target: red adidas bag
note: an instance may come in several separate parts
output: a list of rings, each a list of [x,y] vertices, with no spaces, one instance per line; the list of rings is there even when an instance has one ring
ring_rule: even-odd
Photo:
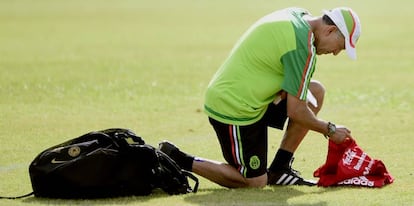
[[[338,185],[349,185],[371,187],[381,187],[394,181],[394,179],[388,172],[383,162],[380,160],[373,159],[366,154],[356,143],[354,139],[346,139],[343,143],[337,144],[330,140],[329,143],[327,158],[326,163],[314,171],[314,177],[319,177],[318,186],[325,186],[323,187]]]

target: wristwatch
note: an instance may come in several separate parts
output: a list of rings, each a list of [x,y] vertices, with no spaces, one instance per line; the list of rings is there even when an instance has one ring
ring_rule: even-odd
[[[331,137],[336,131],[336,125],[333,123],[332,122],[328,122],[328,132],[325,136],[325,138]]]

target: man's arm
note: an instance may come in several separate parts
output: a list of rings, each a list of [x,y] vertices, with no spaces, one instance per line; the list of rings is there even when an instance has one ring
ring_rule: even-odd
[[[324,135],[328,134],[328,122],[317,118],[313,112],[309,107],[306,101],[301,100],[295,96],[291,95],[292,94],[287,94],[287,114],[290,120],[295,122],[309,129],[320,133]],[[342,126],[337,126],[336,132],[330,136],[330,139],[337,143],[341,143],[346,138],[351,136],[350,131],[346,128]]]

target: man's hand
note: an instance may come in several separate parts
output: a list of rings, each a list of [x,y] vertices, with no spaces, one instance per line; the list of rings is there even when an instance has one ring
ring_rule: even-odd
[[[352,140],[351,131],[344,126],[340,125],[338,125],[337,127],[336,125],[336,132],[328,138],[337,144],[343,143],[342,142],[347,138],[351,138]]]

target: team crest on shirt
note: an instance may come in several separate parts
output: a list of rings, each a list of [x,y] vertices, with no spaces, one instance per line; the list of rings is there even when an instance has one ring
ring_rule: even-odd
[[[258,169],[260,166],[260,159],[255,155],[251,157],[250,156],[249,164],[250,168],[254,169]]]

